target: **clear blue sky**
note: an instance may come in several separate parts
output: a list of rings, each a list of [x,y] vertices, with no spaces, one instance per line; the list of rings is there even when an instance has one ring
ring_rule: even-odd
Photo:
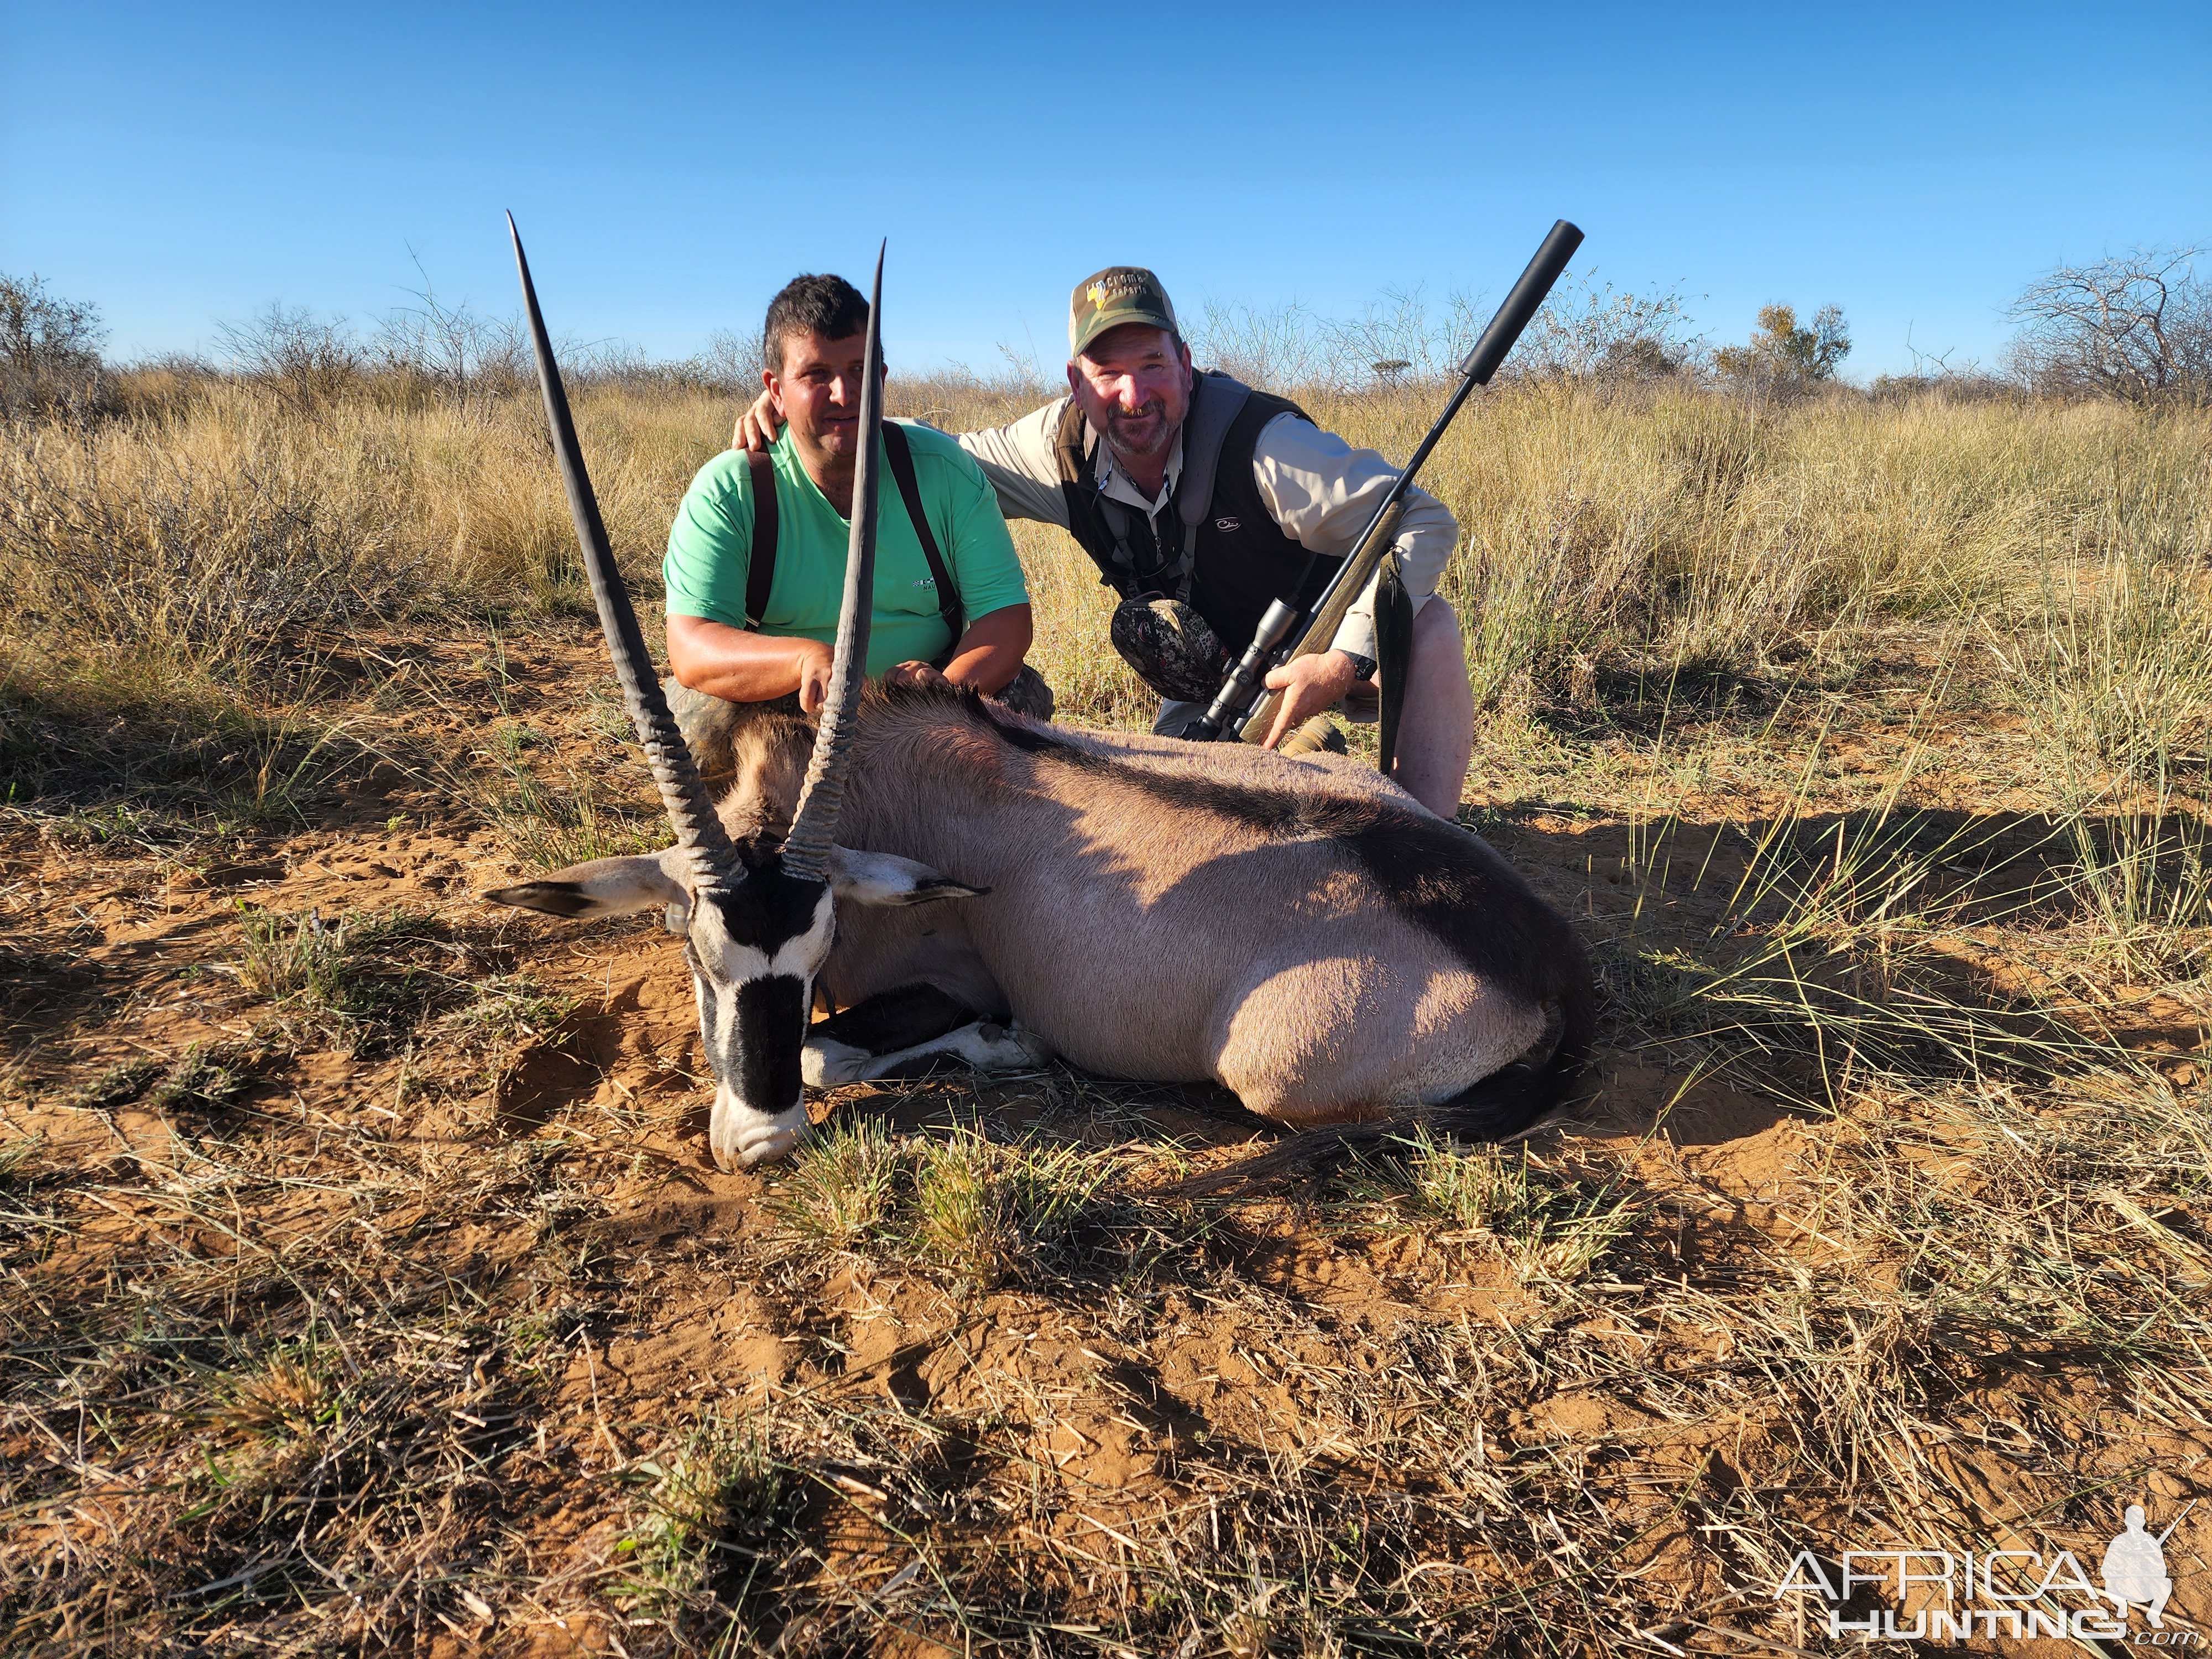
[[[1842,303],[1858,341],[1854,374],[1904,368],[1906,343],[1990,360],[2002,349],[2003,301],[2039,268],[2143,242],[2212,240],[2212,3],[2148,0],[2119,14],[2039,3],[1837,7],[1267,5],[306,6],[4,3],[0,5],[0,266],[100,306],[118,356],[191,348],[272,300],[368,319],[408,300],[416,249],[443,298],[512,309],[500,210],[517,212],[556,330],[684,356],[718,328],[751,329],[774,288],[801,269],[862,275],[878,234],[890,238],[886,339],[895,366],[994,365],[1000,341],[1058,362],[1071,283],[1105,263],[1151,264],[1188,313],[1209,300],[1353,314],[1390,287],[1502,291],[1554,216],[1573,217],[1589,235],[1579,265],[1629,289],[1675,284],[1713,338],[1741,338],[1762,302]]]

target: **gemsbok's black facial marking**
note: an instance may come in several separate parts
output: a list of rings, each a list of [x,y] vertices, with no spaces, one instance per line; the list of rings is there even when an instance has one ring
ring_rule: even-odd
[[[731,942],[759,950],[771,957],[783,945],[811,931],[825,884],[785,877],[780,871],[755,872],[732,892],[712,897]]]
[[[726,1079],[741,1101],[758,1110],[773,1113],[786,1110],[799,1100],[801,1091],[801,1042],[806,1030],[805,985],[799,977],[785,975],[772,975],[744,981],[734,989],[738,1076]]]
[[[747,872],[733,890],[713,898],[731,942],[756,948],[771,957],[787,942],[811,930],[825,883],[785,875],[773,847],[755,840],[740,844],[739,855]]]

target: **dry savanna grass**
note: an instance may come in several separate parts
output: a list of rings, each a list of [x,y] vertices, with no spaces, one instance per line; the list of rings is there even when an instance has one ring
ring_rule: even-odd
[[[1819,1596],[1775,1593],[1800,1550],[2072,1551],[2091,1574],[2130,1502],[2167,1528],[2171,1632],[2211,1621],[2212,1408],[2212,1131],[2207,1115],[2212,717],[2212,422],[2093,404],[1739,400],[1689,389],[1505,388],[1470,410],[1430,475],[1468,532],[1449,576],[1484,715],[1464,815],[1577,921],[1601,969],[1604,1026],[1586,1097],[1517,1145],[1464,1149],[1411,1137],[1313,1187],[1237,1205],[1167,1202],[1167,1183],[1242,1155],[1261,1128],[1216,1091],[1130,1086],[1069,1072],[852,1087],[816,1103],[823,1136],[781,1170],[726,1177],[704,1156],[702,1067],[681,963],[649,922],[591,930],[485,907],[473,895],[519,872],[656,842],[654,811],[587,617],[538,413],[528,403],[149,379],[105,425],[11,428],[0,454],[0,1652],[1277,1655],[1839,1651]],[[708,394],[607,387],[580,398],[580,426],[611,529],[644,598],[674,501],[733,413]],[[1059,532],[1017,526],[1064,719],[1141,720],[1139,689],[1103,647],[1104,594]],[[1431,406],[1414,391],[1311,401],[1325,422],[1402,455]],[[940,381],[894,392],[951,428],[1021,412],[1018,392]],[[2020,1554],[1995,1557],[2021,1607],[2074,1606]],[[1994,1621],[1969,1646],[2024,1646]]]

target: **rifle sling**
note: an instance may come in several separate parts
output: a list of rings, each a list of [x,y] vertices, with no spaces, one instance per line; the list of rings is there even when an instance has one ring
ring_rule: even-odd
[[[750,452],[747,457],[750,473],[753,519],[745,600],[746,630],[757,631],[766,609],[774,577],[779,526],[777,495],[773,457],[765,447]]]
[[[1404,583],[1395,549],[1385,557],[1376,593],[1376,629],[1380,690],[1378,769],[1386,778],[1392,774],[1408,681],[1414,611],[1412,599]]]
[[[890,470],[928,566],[939,601],[940,613],[950,633],[948,650],[956,649],[966,630],[964,607],[933,535],[923,507],[910,447],[903,428],[895,422],[886,422],[883,428],[884,447]]]

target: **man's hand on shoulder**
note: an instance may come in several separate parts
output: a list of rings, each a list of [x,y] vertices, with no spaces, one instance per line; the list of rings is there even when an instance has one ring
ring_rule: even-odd
[[[1265,683],[1267,689],[1283,693],[1264,745],[1272,749],[1289,732],[1314,714],[1340,702],[1358,678],[1352,659],[1343,651],[1331,650],[1299,657],[1268,672]]]
[[[757,398],[739,416],[733,432],[731,448],[738,451],[756,451],[773,447],[781,425],[769,393],[764,389]]]

